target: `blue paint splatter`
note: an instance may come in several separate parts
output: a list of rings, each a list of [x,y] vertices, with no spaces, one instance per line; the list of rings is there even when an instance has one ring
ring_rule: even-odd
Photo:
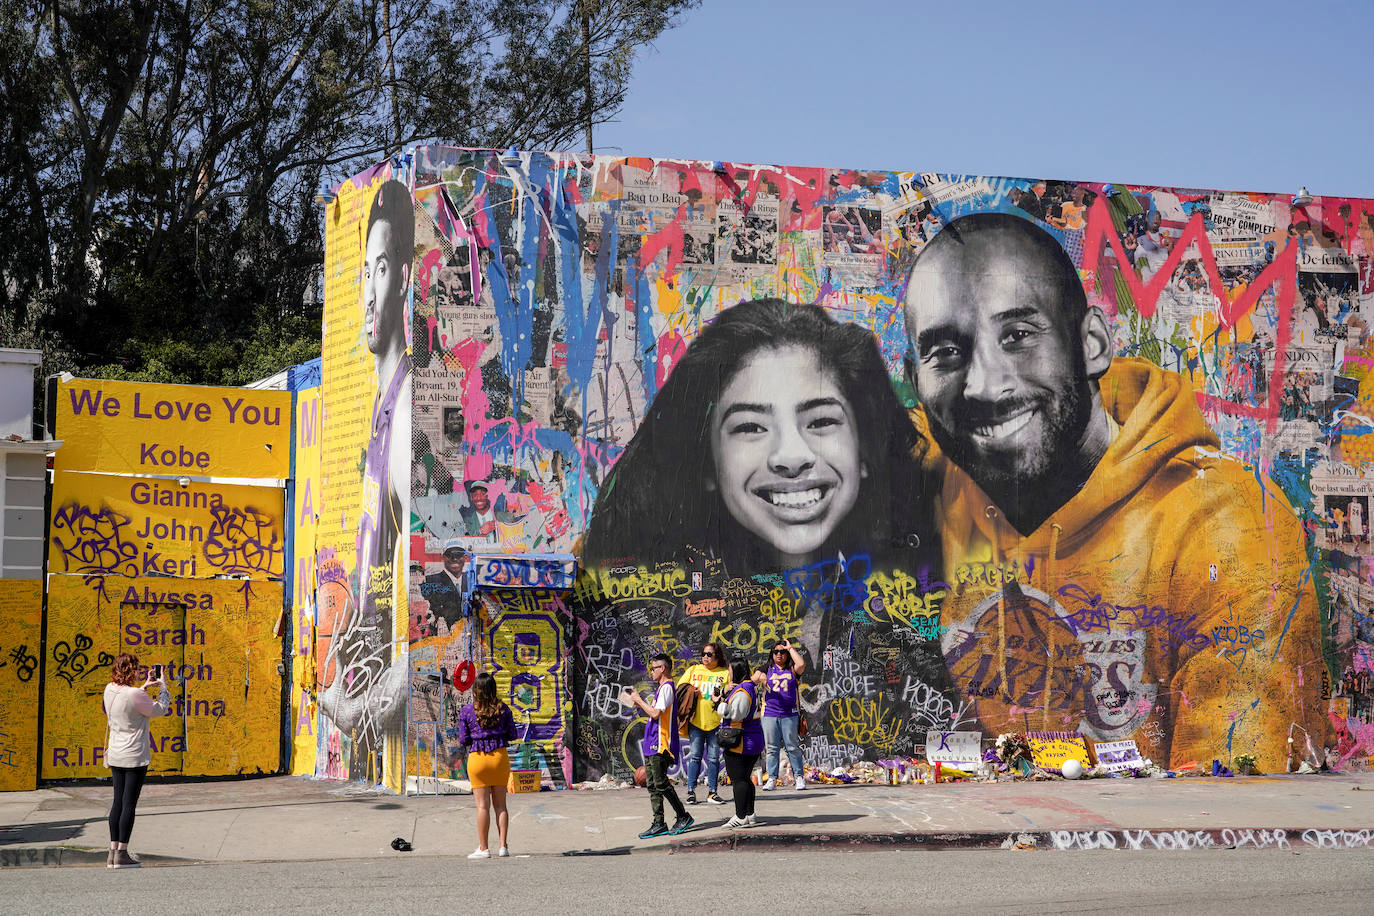
[[[1236,728],[1250,712],[1254,710],[1258,705],[1261,700],[1257,697],[1250,705],[1250,709],[1234,720],[1228,728],[1226,746],[1228,759],[1232,757],[1232,748],[1234,732]]]
[[[527,352],[522,354],[520,347],[519,331],[522,324],[532,327],[532,314],[522,319],[510,297],[510,279],[505,268],[502,247],[490,196],[486,194],[483,215],[489,227],[488,238],[491,260],[486,266],[484,280],[491,294],[502,338],[502,367],[508,378],[514,379],[523,376],[523,370],[528,358]],[[484,175],[478,177],[475,186],[475,194],[480,194],[486,190],[487,180]],[[526,348],[532,345],[528,331],[523,342]]]
[[[641,273],[636,259],[630,259],[626,265],[626,282],[634,291],[634,303],[637,311],[636,322],[637,338],[639,350],[639,363],[643,368],[641,374],[646,403],[652,400],[657,393],[656,352],[657,343],[653,330],[651,292],[647,277]]]

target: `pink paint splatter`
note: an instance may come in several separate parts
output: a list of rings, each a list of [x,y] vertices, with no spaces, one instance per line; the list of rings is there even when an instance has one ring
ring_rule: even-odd
[[[421,262],[417,278],[419,282],[419,294],[422,299],[428,299],[431,285],[437,278],[438,274],[442,267],[443,253],[442,249],[436,247],[426,253]]]
[[[1344,718],[1333,712],[1329,712],[1328,717],[1334,728],[1338,737],[1337,750],[1339,757],[1338,767],[1359,753],[1374,755],[1374,723],[1365,724],[1351,718]]]
[[[650,235],[641,248],[640,257],[640,264],[642,268],[652,264],[660,252],[667,252],[667,260],[663,268],[665,276],[676,274],[682,257],[686,204],[679,206],[671,221],[661,229]]]
[[[671,371],[677,364],[687,348],[688,342],[675,330],[669,330],[658,339],[655,375],[657,388],[661,388],[665,383]]]
[[[1244,405],[1199,392],[1197,398],[1202,409],[1266,420],[1269,434],[1275,432],[1284,386],[1277,381],[1282,380],[1297,288],[1297,245],[1290,241],[1241,293],[1233,298],[1222,279],[1200,212],[1195,212],[1186,225],[1169,256],[1147,283],[1132,268],[1118,269],[1117,274],[1128,288],[1142,316],[1149,317],[1155,314],[1159,297],[1192,246],[1197,247],[1199,264],[1207,275],[1211,291],[1221,303],[1219,311],[1222,329],[1231,329],[1241,317],[1259,308],[1264,291],[1274,288],[1277,292],[1278,318],[1275,337],[1275,354],[1269,402],[1262,406]],[[1085,287],[1096,302],[1109,285],[1109,277],[1102,273],[1102,260],[1108,248],[1112,251],[1117,266],[1132,263],[1113,224],[1104,196],[1098,196],[1090,208],[1082,261]]]

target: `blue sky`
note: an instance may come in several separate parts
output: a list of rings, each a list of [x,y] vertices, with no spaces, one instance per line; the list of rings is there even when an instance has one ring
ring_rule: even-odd
[[[939,4],[867,0],[706,0],[639,57],[627,102],[618,120],[595,133],[597,152],[728,161],[1056,178],[1293,194],[1301,184],[1317,195],[1374,197],[1374,64],[1374,4],[1328,2],[1017,2],[981,0]]]

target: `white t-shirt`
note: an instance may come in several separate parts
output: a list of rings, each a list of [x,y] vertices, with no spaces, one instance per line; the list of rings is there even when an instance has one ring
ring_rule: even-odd
[[[654,705],[655,710],[660,712],[674,707],[676,694],[674,685],[672,681],[668,681],[660,686],[656,694]]]

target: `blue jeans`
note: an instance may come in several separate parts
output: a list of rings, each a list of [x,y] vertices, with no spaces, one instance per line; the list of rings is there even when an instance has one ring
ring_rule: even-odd
[[[704,755],[706,764],[706,784],[710,793],[717,793],[720,761],[720,752],[716,728],[707,732],[693,724],[689,726],[689,750],[686,765],[686,776],[689,793],[696,790]]]
[[[766,771],[769,779],[776,780],[779,768],[779,748],[785,746],[794,776],[800,777],[803,773],[802,755],[799,743],[799,714],[785,717],[762,716],[762,723],[766,744]]]

